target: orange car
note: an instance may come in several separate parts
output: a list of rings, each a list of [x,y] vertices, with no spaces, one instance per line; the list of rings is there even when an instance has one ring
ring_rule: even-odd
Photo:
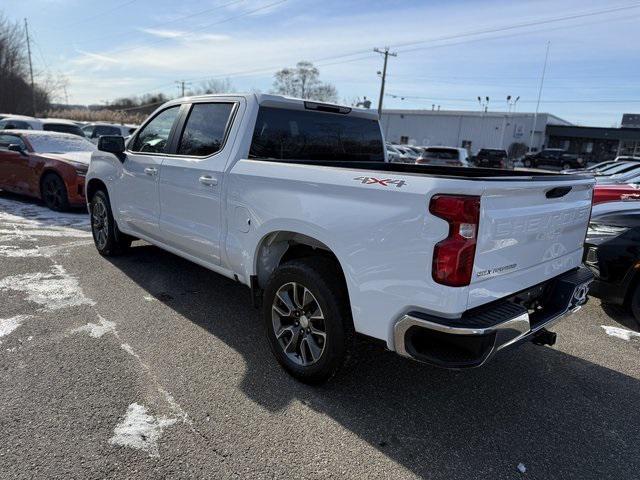
[[[75,135],[46,131],[20,130],[0,130],[0,189],[41,199],[52,210],[62,211],[73,207],[85,205],[84,183],[92,152],[96,150],[96,146],[86,139]]]

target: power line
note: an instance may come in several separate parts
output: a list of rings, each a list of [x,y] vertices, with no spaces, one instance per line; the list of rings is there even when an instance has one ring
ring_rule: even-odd
[[[182,32],[180,36],[183,37],[201,30],[249,15],[286,2],[287,0],[279,0],[269,4],[250,10],[241,13],[237,15],[228,17],[216,22],[211,23],[200,27]],[[125,48],[113,50],[107,53],[110,55],[137,50],[141,48],[147,47],[173,40],[180,37],[172,37],[170,38],[161,38],[152,42],[145,42],[141,44]]]
[[[28,55],[30,75],[31,90],[32,96],[32,106],[33,114],[35,117],[36,111],[36,95],[35,88],[33,71],[31,50],[27,18],[25,18],[24,23],[26,39]]]
[[[558,100],[541,100],[540,104],[588,104],[592,103],[596,104],[601,103],[640,103],[640,99],[612,99],[580,99]],[[405,95],[388,93],[386,96],[396,99],[405,99],[431,101],[459,102],[460,103],[477,103],[477,100],[466,98],[441,98],[409,95]],[[525,100],[521,99],[518,103],[536,103],[538,100]]]
[[[205,15],[209,13],[217,11],[229,6],[246,1],[247,0],[233,0],[221,5],[203,10],[162,22],[161,22],[144,27],[142,30],[149,29],[154,29],[191,18],[198,16]],[[87,39],[83,39],[83,44],[88,42],[91,43],[105,39],[111,39],[115,36],[120,36],[132,32],[140,30],[138,29],[129,29],[127,30],[123,30],[106,35]]]
[[[374,52],[381,54],[384,56],[383,70],[381,76],[381,85],[379,97],[378,108],[378,115],[381,119],[384,94],[385,86],[387,71],[388,56],[397,57],[397,53],[389,51],[389,47],[385,47],[384,50],[378,48],[374,48]]]
[[[115,11],[119,10],[139,0],[128,0],[116,5],[111,8],[80,20],[77,20],[68,24],[57,27],[56,30],[65,30],[80,23],[85,23],[88,21],[100,18],[111,13]]]

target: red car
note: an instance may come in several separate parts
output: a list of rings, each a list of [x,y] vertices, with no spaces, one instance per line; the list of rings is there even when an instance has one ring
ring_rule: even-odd
[[[62,211],[73,207],[86,205],[84,188],[85,178],[92,152],[96,150],[95,146],[85,138],[69,134],[46,131],[22,130],[1,130],[0,135],[0,189],[41,199],[52,210]]]

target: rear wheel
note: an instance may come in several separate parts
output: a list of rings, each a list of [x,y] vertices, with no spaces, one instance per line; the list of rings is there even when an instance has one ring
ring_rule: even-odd
[[[640,331],[640,283],[637,283],[631,295],[629,303],[629,308],[635,320],[636,324],[636,329]]]
[[[65,211],[69,209],[69,204],[66,186],[60,176],[54,173],[48,173],[41,179],[41,197],[46,206],[52,210],[57,211]]]
[[[563,163],[562,168],[564,170],[568,170],[572,168],[570,163],[565,163],[567,162]]]
[[[354,330],[345,286],[338,268],[327,259],[312,257],[284,263],[273,273],[265,288],[264,297],[264,319],[268,340],[272,351],[277,360],[288,373],[304,383],[321,383],[332,377],[344,363],[348,356],[353,342]]]
[[[98,190],[93,196],[90,203],[90,210],[92,234],[96,248],[101,255],[106,256],[113,256],[121,254],[128,249],[133,239],[119,230],[113,217],[108,196],[103,190]]]
[[[529,168],[533,166],[532,161],[529,159],[524,159],[523,162],[524,167]]]

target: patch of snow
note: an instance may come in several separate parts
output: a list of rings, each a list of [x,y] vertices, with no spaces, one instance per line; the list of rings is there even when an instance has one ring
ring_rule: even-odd
[[[26,320],[31,317],[28,315],[18,315],[8,318],[4,319],[0,319],[0,337],[8,335],[15,330]]]
[[[519,463],[517,467],[517,468],[519,472],[524,474],[526,472],[526,468],[524,464],[523,463]]]
[[[640,333],[618,327],[609,326],[601,325],[601,327],[605,330],[606,334],[623,340],[630,341],[632,337],[640,337]]]
[[[150,295],[146,295],[143,297],[145,301],[152,302],[156,300],[156,298]]]
[[[140,358],[130,345],[126,343],[125,343],[121,345],[121,348],[127,352],[129,354],[135,357],[139,360],[140,360]]]
[[[29,301],[40,304],[47,310],[53,310],[82,305],[95,305],[94,301],[85,296],[76,278],[69,275],[61,265],[54,265],[49,273],[30,273],[5,277],[0,282],[0,291],[12,290],[25,293]]]
[[[19,246],[13,245],[0,245],[0,256],[5,257],[16,257],[20,258],[31,257],[35,257],[42,256],[38,248],[23,248]]]
[[[156,418],[147,413],[147,408],[137,403],[133,403],[128,407],[124,418],[118,423],[114,429],[114,434],[109,440],[109,444],[124,446],[148,452],[151,457],[159,457],[158,445],[158,441],[162,433],[163,429],[176,423],[176,419],[161,417]]]
[[[117,323],[106,320],[102,316],[98,315],[99,321],[98,323],[89,323],[81,327],[72,330],[72,333],[78,333],[87,332],[91,338],[98,338],[102,337],[105,333],[115,333],[116,331],[115,327]]]

